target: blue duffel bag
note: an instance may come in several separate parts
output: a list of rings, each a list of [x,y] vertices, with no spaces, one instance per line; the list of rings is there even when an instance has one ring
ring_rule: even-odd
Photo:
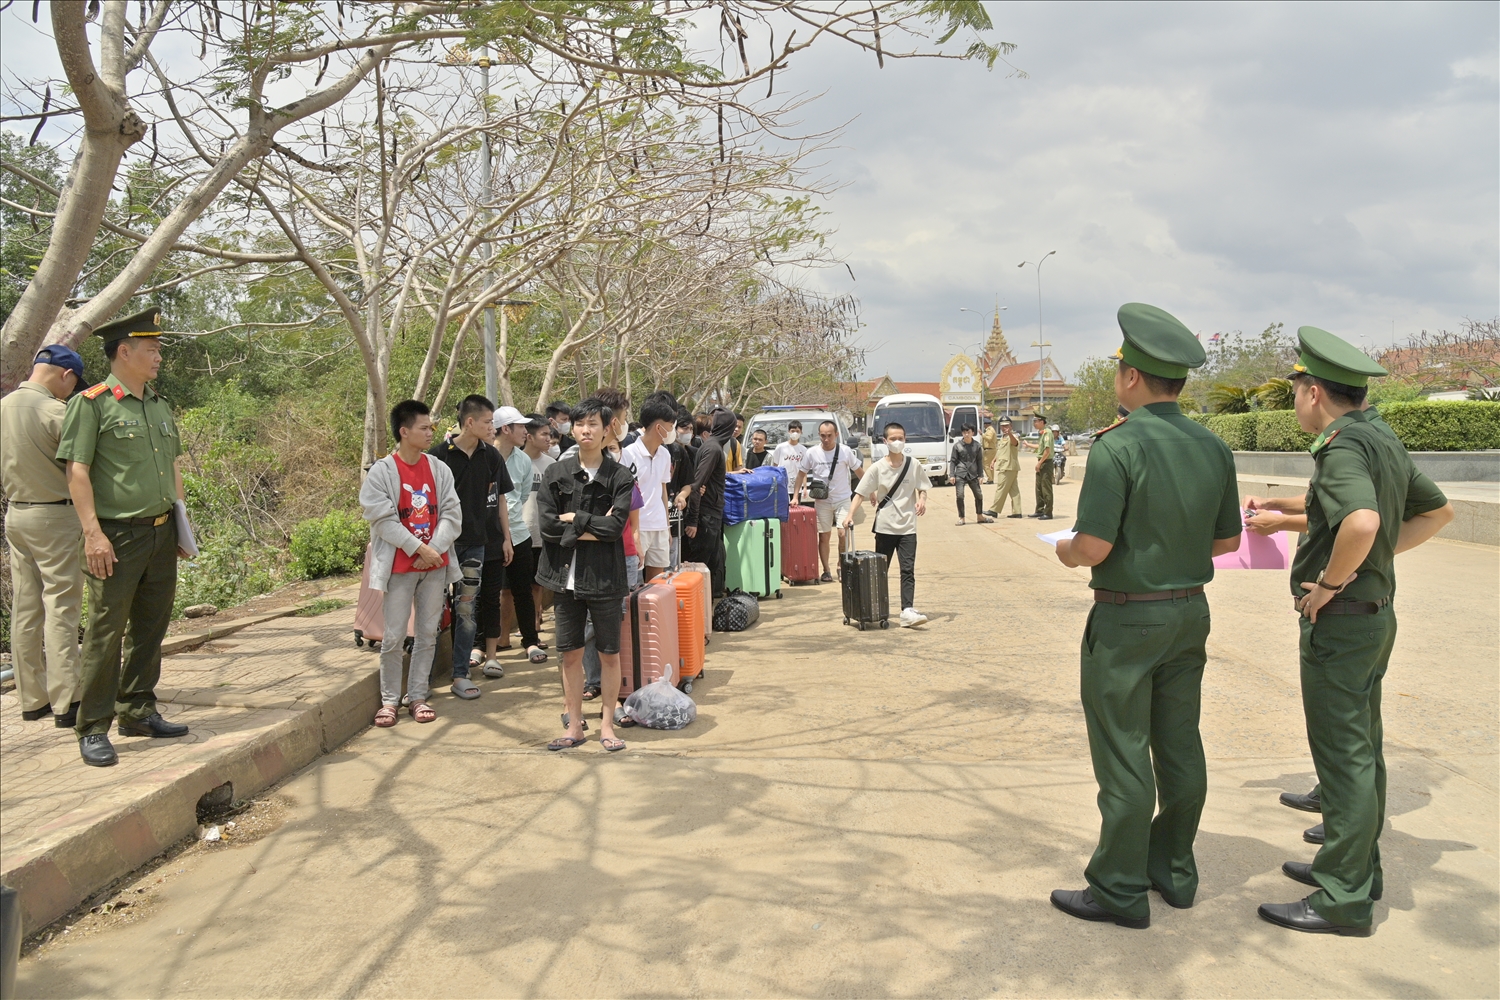
[[[726,474],[724,491],[725,501],[723,523],[725,527],[756,519],[775,519],[786,521],[789,517],[788,477],[785,468],[773,465],[744,472]]]

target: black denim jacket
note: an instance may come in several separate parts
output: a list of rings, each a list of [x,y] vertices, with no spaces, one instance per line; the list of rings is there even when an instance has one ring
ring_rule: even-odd
[[[559,460],[548,468],[536,498],[542,543],[535,579],[537,584],[555,592],[564,592],[575,553],[577,561],[573,592],[580,598],[622,597],[629,592],[622,535],[629,518],[634,480],[630,470],[605,453],[596,476],[591,482],[576,455]],[[559,520],[560,515],[571,512],[576,516],[570,524]],[[592,534],[598,541],[580,540],[582,534]]]

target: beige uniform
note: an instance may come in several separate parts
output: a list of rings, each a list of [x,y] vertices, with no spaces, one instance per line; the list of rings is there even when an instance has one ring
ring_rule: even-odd
[[[994,513],[999,514],[1007,496],[1011,501],[1012,514],[1021,514],[1021,494],[1018,483],[1018,477],[1020,468],[1019,455],[1019,440],[1000,434],[992,470],[992,474],[996,488],[991,508]]]
[[[83,589],[81,566],[81,526],[67,490],[65,464],[55,458],[67,405],[42,384],[27,380],[0,402],[0,484],[9,502],[5,527],[13,589],[11,642],[18,696],[23,711],[33,711],[50,704],[55,714],[64,714],[78,698],[80,667],[78,635]]]

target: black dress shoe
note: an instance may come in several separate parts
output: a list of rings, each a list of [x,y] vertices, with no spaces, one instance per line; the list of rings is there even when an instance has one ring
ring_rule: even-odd
[[[1013,519],[1023,518],[1027,516],[1019,513],[1013,513],[1007,517]]]
[[[31,710],[23,710],[21,714],[24,721],[37,721],[52,713],[50,703],[37,709]]]
[[[146,736],[156,738],[174,738],[189,734],[189,726],[168,722],[158,713],[154,713],[144,718],[131,722],[121,720],[118,726],[118,733],[122,736]]]
[[[1313,876],[1311,863],[1289,861],[1283,863],[1281,870],[1283,874],[1294,880],[1316,888],[1322,888]],[[1379,901],[1384,893],[1380,891],[1372,891],[1370,897],[1372,901]]]
[[[1036,519],[1041,520],[1050,520],[1054,517],[1050,514],[1041,514],[1036,516]]]
[[[112,766],[118,762],[118,757],[106,733],[86,735],[80,739],[79,744],[81,757],[86,765],[101,767]]]
[[[1068,914],[1084,920],[1107,922],[1111,921],[1121,926],[1133,929],[1144,929],[1150,926],[1150,916],[1136,919],[1119,916],[1106,910],[1094,901],[1090,889],[1076,890],[1059,890],[1051,892],[1051,901],[1054,906]]]
[[[1319,813],[1321,809],[1320,795],[1314,792],[1306,793],[1295,793],[1283,792],[1279,797],[1281,804],[1297,810]]]
[[[54,716],[54,725],[58,728],[74,728],[76,724],[76,720],[77,712],[80,706],[80,702],[73,702],[65,713]]]
[[[1370,936],[1371,928],[1360,928],[1334,924],[1317,914],[1308,904],[1305,898],[1296,902],[1280,904],[1268,903],[1259,905],[1258,913],[1261,918],[1284,927],[1310,933],[1334,933],[1347,936]]]
[[[1304,841],[1311,844],[1321,845],[1325,843],[1325,831],[1324,824],[1320,823],[1304,831],[1303,836]]]

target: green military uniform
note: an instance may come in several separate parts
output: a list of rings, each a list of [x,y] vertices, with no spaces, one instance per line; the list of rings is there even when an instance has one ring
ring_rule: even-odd
[[[1036,494],[1036,516],[1053,516],[1054,490],[1053,446],[1055,437],[1049,427],[1043,427],[1038,443],[1036,456],[1042,463],[1040,469],[1035,472]]]
[[[1138,921],[1149,918],[1148,890],[1154,886],[1175,906],[1191,905],[1199,880],[1192,848],[1206,795],[1206,765],[1198,726],[1210,612],[1202,586],[1213,578],[1212,544],[1243,531],[1233,456],[1221,439],[1184,415],[1175,401],[1146,404],[1095,436],[1074,530],[1113,543],[1113,549],[1092,571],[1095,600],[1081,644],[1081,691],[1102,818],[1100,840],[1085,873],[1094,902],[1116,916]],[[1118,314],[1126,345],[1121,350],[1128,365],[1166,378],[1180,378],[1206,359],[1195,337],[1171,315],[1148,305],[1126,304]]]
[[[171,512],[176,496],[175,461],[183,449],[170,406],[148,386],[139,398],[113,376],[73,397],[67,406],[57,458],[88,465],[97,518],[118,559],[110,576],[99,578],[87,573],[89,620],[84,640],[79,713],[75,730],[79,737],[107,733],[116,714],[124,725],[158,713],[154,690],[160,674],[161,645],[171,618],[177,579],[177,531]],[[151,311],[96,330],[107,340],[130,336],[160,336],[159,317]],[[141,332],[119,332],[122,325]]]
[[[1428,477],[1417,471],[1404,447],[1378,418],[1356,409],[1331,422],[1312,444],[1315,467],[1306,498],[1307,532],[1293,559],[1289,585],[1295,600],[1308,595],[1302,584],[1316,581],[1328,563],[1343,519],[1356,510],[1374,510],[1380,514],[1380,529],[1354,580],[1318,612],[1317,623],[1301,618],[1300,659],[1303,703],[1310,747],[1318,774],[1325,838],[1311,869],[1319,888],[1306,902],[1323,919],[1343,927],[1368,928],[1372,921],[1372,898],[1383,893],[1378,841],[1384,823],[1386,778],[1381,711],[1382,684],[1397,631],[1394,609],[1394,549],[1404,520],[1445,506],[1447,499]],[[1386,373],[1354,347],[1315,327],[1299,329],[1301,352],[1295,375],[1310,375],[1359,389],[1372,376]]]

